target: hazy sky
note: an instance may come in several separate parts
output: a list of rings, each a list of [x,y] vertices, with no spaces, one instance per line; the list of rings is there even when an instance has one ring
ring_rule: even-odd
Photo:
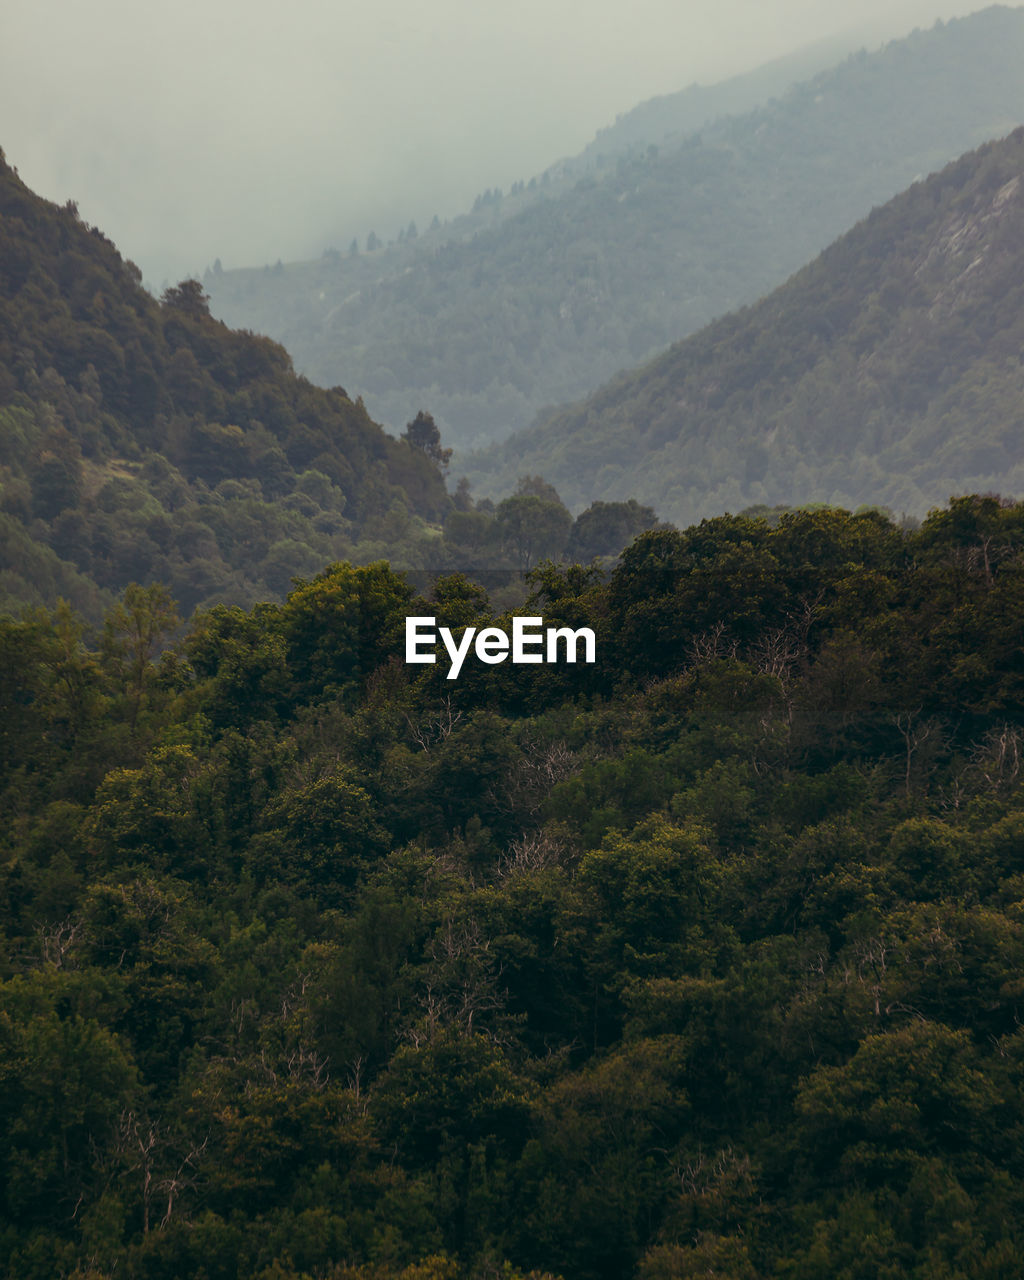
[[[473,0],[363,0],[358,4],[326,0],[174,0],[173,5],[124,0],[0,0],[0,145],[30,187],[55,200],[77,199],[83,218],[99,226],[155,285],[199,272],[218,255],[226,267],[313,256],[373,230],[390,239],[404,222],[460,213],[483,189],[530,177],[561,156],[577,153],[603,125],[645,98],[738,73],[817,39],[849,32],[851,49],[985,6],[921,0],[717,0],[713,5],[676,0],[519,0],[515,5]]]

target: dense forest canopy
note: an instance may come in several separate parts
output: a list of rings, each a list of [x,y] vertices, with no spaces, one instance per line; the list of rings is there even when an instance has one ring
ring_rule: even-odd
[[[634,496],[678,524],[726,510],[821,501],[849,506],[876,502],[918,516],[956,491],[1024,492],[1024,364],[1024,130],[971,152],[875,211],[770,296],[711,325],[636,372],[621,376],[580,404],[558,412],[507,442],[467,461],[475,485],[503,487],[511,475],[540,470],[571,503]]]
[[[287,346],[303,373],[325,385],[340,381],[365,397],[373,414],[397,431],[425,404],[433,412],[449,445],[462,449],[488,444],[530,424],[541,409],[588,395],[601,383],[724,314],[765,294],[877,205],[962,153],[1024,122],[1024,10],[995,7],[860,54],[783,92],[773,85],[757,107],[689,129],[683,104],[680,129],[638,146],[629,129],[612,130],[597,150],[506,191],[488,189],[466,217],[410,237],[406,229],[328,250],[317,261],[211,272],[206,279],[215,313],[230,323],[270,334]],[[626,488],[614,496],[646,498]]]
[[[876,513],[825,509],[644,532],[610,572],[544,562],[532,570],[526,612],[597,632],[593,666],[474,667],[448,686],[441,670],[402,662],[403,618],[430,612],[455,629],[497,620],[485,590],[459,575],[437,579],[425,600],[387,564],[331,566],[276,604],[206,610],[173,645],[174,604],[160,588],[131,587],[94,633],[68,608],[0,622],[0,931],[0,1269],[22,1280],[204,1277],[208,1280],[449,1280],[546,1273],[581,1280],[872,1276],[1006,1280],[1024,1271],[1022,1001],[1024,506],[966,496],[909,530]]]

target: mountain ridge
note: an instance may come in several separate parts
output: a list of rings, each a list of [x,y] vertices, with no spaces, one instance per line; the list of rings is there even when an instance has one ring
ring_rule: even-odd
[[[1024,335],[1024,128],[980,148],[874,211],[766,299],[723,318],[638,370],[619,376],[581,404],[557,412],[509,441],[468,461],[468,474],[481,488],[526,469],[542,472],[571,503],[612,498],[622,489],[679,524],[726,509],[817,500],[844,505],[876,503],[919,514],[958,491],[1024,490],[1024,448],[1018,440],[1024,376],[1019,357]]]
[[[763,296],[854,222],[914,180],[1024,120],[1024,10],[995,7],[852,57],[742,117],[727,117],[666,147],[628,155],[506,218],[501,211],[525,199],[523,192],[484,194],[473,236],[445,239],[444,228],[387,249],[293,267],[212,273],[208,283],[216,312],[231,323],[269,332],[287,344],[301,370],[318,382],[342,381],[360,392],[380,420],[400,425],[421,407],[433,412],[449,445],[481,445],[531,423],[540,408],[580,398],[622,368],[633,367],[714,318]]]
[[[156,301],[142,288],[141,274],[98,229],[83,224],[72,201],[60,208],[31,192],[0,152],[0,607],[50,603],[61,594],[92,617],[131,580],[166,582],[188,609],[208,598],[247,601],[286,590],[292,577],[318,569],[328,560],[400,551],[403,542],[432,541],[428,525],[443,518],[450,504],[438,467],[424,453],[388,436],[342,388],[322,389],[295,375],[289,353],[269,339],[231,330],[209,315],[201,284],[186,280]]]

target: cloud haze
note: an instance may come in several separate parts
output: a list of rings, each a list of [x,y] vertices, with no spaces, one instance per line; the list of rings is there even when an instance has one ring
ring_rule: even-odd
[[[644,98],[734,74],[815,40],[847,33],[851,48],[979,8],[911,0],[865,0],[855,12],[833,0],[727,0],[714,6],[666,0],[594,0],[584,9],[561,0],[521,0],[517,6],[484,6],[476,0],[438,0],[427,6],[404,0],[342,5],[328,0],[295,0],[287,6],[262,0],[179,0],[173,5],[140,5],[137,0],[96,0],[88,6],[60,0],[12,0],[0,18],[0,145],[28,183],[50,199],[77,199],[83,217],[100,226],[155,284],[201,270],[218,255],[226,267],[305,257],[374,229],[386,239],[408,220],[457,214],[479,191],[537,173],[558,157],[579,151],[599,128]]]

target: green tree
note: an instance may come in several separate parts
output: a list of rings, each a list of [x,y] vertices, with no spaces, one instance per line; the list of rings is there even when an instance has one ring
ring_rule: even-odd
[[[423,452],[436,464],[442,474],[446,475],[453,449],[442,449],[440,431],[431,414],[421,410],[407,425],[402,437],[410,446]]]
[[[518,568],[525,571],[544,558],[558,559],[564,549],[572,523],[572,516],[560,502],[525,493],[511,496],[498,504],[495,513],[495,523],[505,547],[512,556]]]
[[[200,281],[194,278],[189,278],[165,289],[161,297],[164,306],[188,316],[193,319],[201,319],[209,316],[209,297]]]
[[[574,520],[566,551],[568,556],[586,563],[596,558],[616,556],[636,537],[656,525],[657,519],[653,508],[641,505],[631,498],[628,502],[594,502]]]
[[[181,623],[175,603],[166,588],[158,583],[145,587],[132,582],[126,589],[122,601],[111,610],[105,622],[103,647],[104,665],[116,681],[127,705],[129,725],[135,730],[147,694],[153,687],[155,675],[153,660],[161,645]]]

